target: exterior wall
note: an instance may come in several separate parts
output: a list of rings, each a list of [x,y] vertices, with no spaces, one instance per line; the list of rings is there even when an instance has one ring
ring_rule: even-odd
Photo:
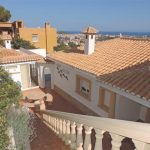
[[[37,67],[38,66],[37,70],[38,68],[38,81],[39,85],[41,88],[45,88],[46,83],[45,82],[45,75],[47,74],[51,74],[52,77],[52,70],[51,72],[52,69],[51,64],[38,63]],[[52,86],[52,85],[50,87],[54,88]],[[50,84],[52,84],[51,82]]]
[[[21,76],[20,65],[16,64],[9,64],[4,66],[3,66],[5,70],[9,73],[10,77],[16,82],[19,82],[17,83],[21,85]]]
[[[58,64],[53,64],[53,70],[54,74],[52,76],[53,85],[55,85],[74,98],[84,105],[89,108],[96,113],[102,116],[107,117],[108,115],[108,113],[99,108],[98,104],[99,94],[99,87],[96,82],[96,78],[95,80],[94,76],[91,76],[83,72],[81,72],[70,67],[66,65]],[[86,99],[80,95],[76,92],[76,75],[79,75],[84,77],[91,81],[91,97],[90,101]],[[68,80],[62,76],[61,76],[59,72],[61,69],[65,75],[66,77],[67,75]],[[59,69],[59,70],[57,69],[58,67]]]
[[[23,63],[18,63],[6,64],[2,65],[4,68],[9,74],[12,79],[20,85],[22,90],[27,90],[25,89],[33,88],[31,84],[31,80],[30,69],[30,64],[36,63],[34,62],[25,62]]]
[[[56,46],[57,41],[55,40],[57,40],[56,37],[56,30],[52,28],[51,29],[49,25],[48,27],[44,28],[19,28],[19,34],[20,38],[24,38],[22,39],[30,41],[33,44],[38,48],[41,48],[46,49],[48,53],[49,53],[53,51],[53,47]],[[38,35],[38,41],[36,42],[32,42],[32,36],[33,34]]]
[[[46,49],[31,49],[28,51],[30,51],[43,57],[46,57]]]
[[[120,95],[117,95],[116,104],[116,115],[115,113],[116,117],[114,118],[126,120],[137,121],[139,118],[140,120],[141,105],[127,98]]]
[[[6,50],[7,49],[11,49],[11,40],[6,40],[4,41],[5,45]]]
[[[22,84],[21,82],[22,86],[22,89],[26,89],[30,87],[31,87],[31,82],[30,75],[30,71],[29,64],[22,64],[21,66],[20,64],[21,76]]]
[[[135,102],[127,98],[117,94],[109,90],[105,89],[105,92],[103,98],[103,105],[107,106],[107,109],[104,109],[104,107],[101,107],[100,103],[101,99],[99,90],[102,89],[101,84],[97,82],[95,77],[85,72],[76,69],[64,64],[56,63],[52,65],[51,64],[51,69],[53,69],[52,74],[52,81],[53,81],[52,85],[57,87],[61,89],[75,99],[93,111],[101,116],[106,117],[116,118],[119,119],[137,121],[135,120],[142,119],[144,118],[140,118],[141,112],[141,107],[142,105]],[[76,88],[76,75],[82,76],[83,77],[91,81],[91,96],[90,100],[77,93]],[[67,79],[65,78],[67,75]]]

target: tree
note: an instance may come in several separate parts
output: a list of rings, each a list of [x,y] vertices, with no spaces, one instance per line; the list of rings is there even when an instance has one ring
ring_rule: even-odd
[[[31,43],[29,42],[31,41],[27,41],[22,39],[17,39],[13,41],[12,42],[12,47],[15,49],[25,48],[26,49],[35,49],[36,47]]]
[[[9,139],[6,132],[7,131],[8,123],[6,119],[7,118],[7,114],[11,105],[13,104],[17,104],[21,96],[21,91],[19,86],[12,80],[7,72],[1,67],[0,68],[0,150],[7,150]]]
[[[4,47],[5,45],[4,46],[4,42],[0,37],[0,46]]]
[[[77,45],[73,42],[69,42],[68,45],[71,49],[72,48],[76,49],[79,45]]]
[[[11,14],[9,10],[7,10],[2,6],[0,6],[0,22],[6,22],[10,20],[11,16]]]
[[[55,47],[54,48],[55,51],[59,51],[68,50],[68,46],[63,43],[61,43],[61,44]]]

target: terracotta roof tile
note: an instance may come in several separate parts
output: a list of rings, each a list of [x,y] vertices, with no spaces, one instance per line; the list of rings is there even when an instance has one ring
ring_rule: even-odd
[[[78,53],[77,51],[61,52],[56,52],[52,54],[48,57],[50,60],[57,61],[70,65],[81,70],[83,70],[92,74],[98,77],[104,81],[114,86],[117,86],[136,95],[139,95],[144,98],[149,99],[150,99],[150,95],[146,93],[150,92],[150,71],[140,71],[140,69],[137,70],[133,67],[141,64],[145,64],[145,62],[150,62],[150,40],[133,39],[123,38],[118,38],[116,39],[101,42],[97,42],[96,45],[95,51],[94,53],[90,55],[86,55],[82,52]],[[148,63],[147,63],[146,67],[148,68]]]
[[[29,55],[25,53],[17,51],[13,49],[10,49],[0,48],[0,64],[6,64],[10,63],[23,62],[32,61],[36,61],[42,59],[42,57],[36,54],[31,54]]]
[[[85,28],[83,31],[84,34],[96,34],[97,32],[98,31],[94,28],[89,26],[90,27]]]

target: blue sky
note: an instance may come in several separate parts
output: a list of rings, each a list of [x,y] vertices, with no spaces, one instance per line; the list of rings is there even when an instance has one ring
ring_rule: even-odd
[[[100,31],[117,31],[150,32],[150,0],[0,0],[0,5],[4,6],[6,9],[10,10],[13,16],[11,20],[18,20],[16,19],[24,20],[26,26],[31,27],[36,27],[43,26],[45,22],[50,22],[51,25],[59,30],[69,30],[80,31],[85,27],[89,25],[96,27]]]

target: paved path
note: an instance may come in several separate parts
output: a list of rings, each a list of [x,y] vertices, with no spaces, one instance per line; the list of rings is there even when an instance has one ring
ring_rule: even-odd
[[[64,144],[54,133],[54,132],[49,129],[41,120],[40,118],[36,117],[35,125],[37,137],[31,142],[31,150],[68,150],[70,149],[66,146]]]

